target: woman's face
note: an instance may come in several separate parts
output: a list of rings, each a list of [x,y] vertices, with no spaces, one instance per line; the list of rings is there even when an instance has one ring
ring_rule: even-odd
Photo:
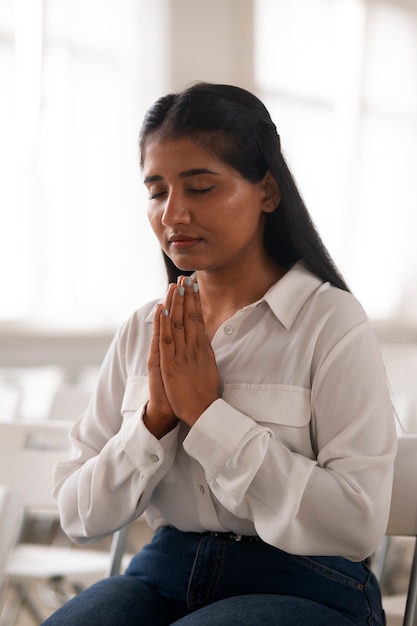
[[[162,249],[179,269],[215,271],[240,267],[242,263],[256,261],[256,255],[265,255],[263,243],[264,213],[275,210],[279,199],[270,198],[274,180],[269,172],[261,183],[252,183],[246,180],[233,168],[208,152],[201,144],[188,138],[165,141],[152,136],[146,144],[143,161],[144,183],[148,191],[148,217]]]

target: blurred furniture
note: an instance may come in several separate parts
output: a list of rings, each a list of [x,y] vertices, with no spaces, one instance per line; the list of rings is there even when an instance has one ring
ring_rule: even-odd
[[[45,520],[52,525],[59,526],[55,501],[52,494],[53,484],[53,465],[69,456],[68,424],[60,421],[30,422],[0,422],[0,484],[4,484],[22,500],[24,511],[20,528],[22,530],[25,519],[32,515]],[[46,589],[55,587],[54,600],[58,605],[83,588],[106,575],[110,567],[110,552],[78,547],[68,541],[66,546],[17,542],[10,553],[5,572],[8,589],[14,592],[15,600],[12,612],[14,617],[8,617],[7,626],[12,624],[22,605],[28,610],[38,624],[45,618],[41,604],[32,590],[35,583],[44,582]]]
[[[100,332],[56,332],[38,328],[4,327],[0,326],[0,368],[26,368],[48,367],[52,365],[63,369],[65,382],[76,382],[81,371],[88,366],[97,366],[101,364],[116,329]]]
[[[387,626],[417,626],[417,489],[417,433],[400,437],[397,455],[395,461],[394,478],[391,507],[387,532],[388,537],[393,536],[410,537],[414,538],[414,551],[408,585],[407,593],[399,595],[383,596],[383,602],[387,617]]]
[[[21,500],[17,494],[4,485],[0,485],[0,607],[1,609],[5,588],[5,574],[7,561],[10,553],[17,539],[17,529],[19,528],[22,510]]]
[[[129,524],[114,533],[110,553],[110,561],[109,568],[107,572],[108,576],[114,576],[120,574],[123,569],[122,563],[127,561],[133,555],[126,555],[127,540],[129,531],[132,526]],[[138,550],[139,546],[135,549]]]
[[[75,384],[61,383],[56,389],[52,396],[47,418],[55,420],[55,419],[68,422],[75,421],[82,413],[86,408],[91,395],[91,389],[80,384]]]

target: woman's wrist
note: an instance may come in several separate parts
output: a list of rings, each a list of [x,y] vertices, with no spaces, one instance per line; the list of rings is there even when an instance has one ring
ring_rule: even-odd
[[[178,420],[176,415],[164,416],[150,408],[148,402],[144,408],[143,417],[143,422],[146,427],[157,439],[161,439],[163,437],[176,427]]]

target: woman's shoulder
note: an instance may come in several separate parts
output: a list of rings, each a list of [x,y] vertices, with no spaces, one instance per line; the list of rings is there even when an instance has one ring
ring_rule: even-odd
[[[355,326],[368,320],[365,309],[353,293],[335,286],[316,275],[304,262],[300,261],[292,268],[284,278],[286,282],[285,289],[285,294],[293,309],[294,314],[298,313],[299,322],[309,319],[314,325],[329,322],[333,324],[345,326]]]
[[[339,319],[341,323],[345,322],[348,325],[356,326],[364,322],[369,321],[367,314],[362,304],[352,292],[344,290],[327,283],[323,283],[316,293],[314,300],[317,313],[334,322]]]
[[[333,286],[328,283],[323,283],[313,296],[309,309],[304,320],[304,330],[310,331],[314,338],[316,358],[320,356],[319,361],[334,350],[337,346],[360,345],[364,342],[375,344],[376,336],[372,323],[360,301],[350,292]]]

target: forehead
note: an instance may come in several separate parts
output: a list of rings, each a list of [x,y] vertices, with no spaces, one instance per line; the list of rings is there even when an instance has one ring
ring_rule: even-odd
[[[181,169],[191,167],[201,167],[215,164],[219,167],[227,167],[227,165],[210,151],[207,147],[204,142],[189,138],[167,139],[156,136],[152,136],[147,140],[143,150],[142,163],[143,170],[145,174],[155,168],[167,168],[172,169],[173,167]]]

